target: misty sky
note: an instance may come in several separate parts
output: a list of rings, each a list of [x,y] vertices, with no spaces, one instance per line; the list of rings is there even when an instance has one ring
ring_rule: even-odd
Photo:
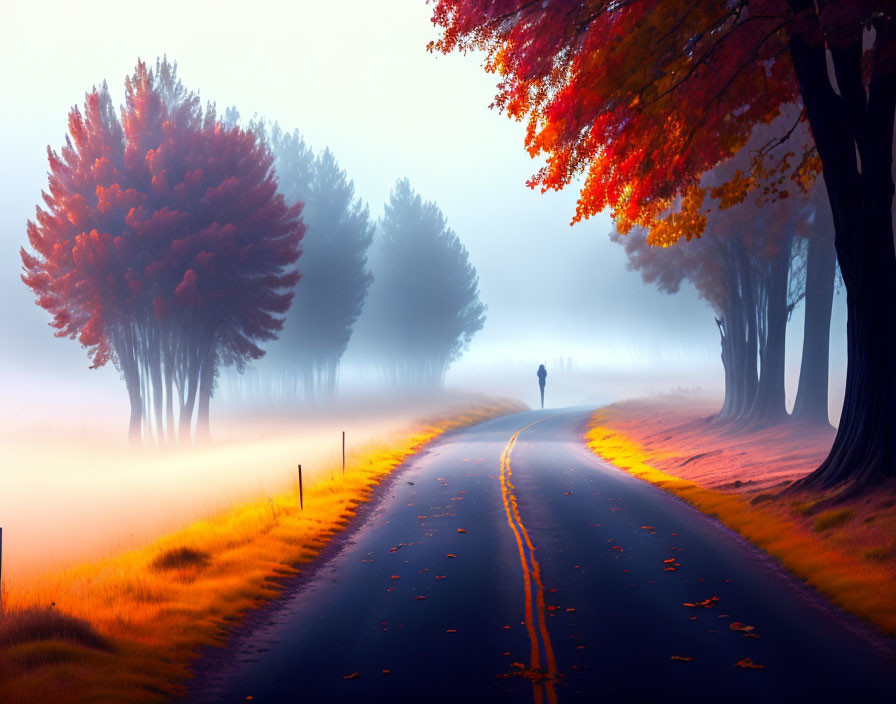
[[[424,0],[349,0],[274,2],[184,2],[123,3],[109,0],[79,2],[0,0],[0,94],[4,95],[0,216],[0,290],[4,299],[4,324],[15,343],[3,345],[3,384],[29,385],[38,373],[75,385],[95,381],[127,401],[114,372],[89,372],[85,355],[76,342],[53,339],[46,313],[34,305],[32,295],[19,280],[19,247],[25,243],[25,225],[46,183],[46,146],[62,146],[68,111],[92,85],[106,79],[117,103],[138,56],[151,61],[164,54],[177,61],[183,83],[220,108],[235,104],[245,119],[257,113],[301,131],[313,148],[330,147],[377,218],[397,177],[406,177],[424,198],[436,200],[467,248],[479,273],[482,299],[489,307],[487,322],[465,358],[449,372],[449,383],[498,364],[532,364],[569,355],[581,365],[612,370],[654,366],[669,368],[669,386],[675,386],[678,367],[706,370],[707,387],[721,383],[718,338],[710,310],[689,291],[668,298],[641,284],[639,274],[626,271],[623,249],[608,240],[609,218],[604,216],[570,228],[577,191],[542,195],[525,188],[525,180],[538,166],[522,148],[523,127],[488,108],[494,93],[494,77],[483,73],[479,56],[430,56],[424,46],[436,35]],[[797,362],[798,349],[787,354]]]

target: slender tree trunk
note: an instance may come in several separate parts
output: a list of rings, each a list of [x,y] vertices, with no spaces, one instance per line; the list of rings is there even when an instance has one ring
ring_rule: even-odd
[[[759,381],[753,403],[744,420],[744,425],[756,425],[763,427],[783,422],[787,419],[785,387],[784,388],[786,327],[788,315],[787,297],[788,293],[788,280],[791,258],[791,237],[787,236],[779,245],[778,251],[768,265],[766,283],[764,321],[765,334],[761,346]]]
[[[863,79],[861,27],[850,44],[829,47],[838,84],[838,93],[833,90],[828,75],[826,47],[820,42],[809,42],[800,32],[790,34],[790,48],[809,122],[821,160],[835,226],[835,245],[846,291],[848,361],[845,399],[837,434],[828,458],[800,484],[825,488],[852,480],[853,491],[896,475],[896,367],[896,260],[891,209],[894,189],[892,173],[893,124],[896,113],[896,85],[886,50],[891,51],[894,34],[891,21],[883,15],[875,21],[876,47],[869,60],[870,78],[866,89]],[[811,0],[789,0],[794,10],[806,13],[815,30],[821,31]]]
[[[198,387],[200,367],[198,351],[192,350],[189,355],[186,385],[186,397],[182,399],[179,420],[178,438],[180,446],[187,446],[192,444],[192,421]]]
[[[830,328],[833,299],[836,255],[832,233],[826,230],[816,231],[808,242],[806,282],[804,332],[799,381],[792,417],[808,423],[829,426],[828,399]],[[822,215],[816,212],[816,224],[822,219]],[[824,221],[829,220],[825,212]]]
[[[199,400],[197,414],[196,437],[198,442],[207,442],[211,439],[209,418],[210,404],[215,378],[215,348],[211,346],[202,363],[202,368],[200,373]]]
[[[166,436],[168,444],[174,444],[176,441],[174,411],[174,394],[173,371],[170,358],[169,356],[164,364],[165,390],[166,418]]]
[[[153,408],[155,416],[156,434],[156,438],[157,442],[160,447],[165,444],[165,430],[163,421],[164,405],[163,388],[161,364],[161,353],[157,329],[153,336],[153,341],[149,349],[150,358],[148,361],[149,366],[153,400]]]

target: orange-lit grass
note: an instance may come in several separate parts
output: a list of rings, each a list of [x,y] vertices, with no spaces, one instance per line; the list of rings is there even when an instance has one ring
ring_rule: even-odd
[[[811,506],[825,497],[803,495],[798,498],[756,493],[752,500],[748,495],[703,487],[694,482],[657,469],[651,463],[660,463],[669,450],[647,451],[630,433],[615,429],[614,409],[601,409],[592,416],[586,436],[587,445],[596,454],[637,477],[678,496],[705,514],[714,517],[775,558],[788,570],[804,580],[841,607],[869,621],[888,634],[896,633],[896,582],[891,558],[894,551],[892,544],[858,550],[855,537],[842,534],[831,540],[826,537],[838,526],[854,520],[852,509],[837,509],[811,516]],[[886,515],[871,514],[892,528],[896,517],[891,509]],[[892,540],[892,530],[879,532],[882,540]],[[819,535],[816,530],[825,530],[825,536]],[[625,423],[628,429],[635,424]]]
[[[305,487],[303,512],[299,510],[297,491],[244,503],[225,513],[195,523],[139,549],[43,576],[4,595],[5,614],[0,616],[0,634],[15,634],[0,643],[0,701],[5,703],[107,701],[148,702],[161,701],[183,693],[189,665],[203,646],[224,644],[227,628],[248,610],[279,594],[279,580],[295,574],[318,554],[334,534],[345,527],[359,504],[369,499],[376,485],[418,449],[447,431],[523,409],[513,402],[482,403],[454,416],[433,420],[387,445],[373,445],[348,457],[346,472]]]

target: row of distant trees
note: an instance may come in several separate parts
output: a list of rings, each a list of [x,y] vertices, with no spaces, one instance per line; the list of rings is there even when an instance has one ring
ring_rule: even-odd
[[[162,58],[153,68],[141,61],[125,81],[126,101],[117,112],[105,83],[87,94],[83,110],[71,108],[65,145],[60,152],[48,149],[50,169],[47,191],[27,227],[30,249],[22,248],[23,279],[51,315],[56,336],[80,340],[95,368],[111,362],[121,372],[130,400],[129,434],[132,442],[186,443],[208,434],[210,402],[221,370],[227,366],[242,371],[272,348],[282,374],[280,390],[309,398],[335,394],[339,363],[371,290],[369,335],[376,344],[378,367],[397,384],[441,384],[447,369],[483,325],[485,308],[479,301],[477,276],[465,249],[434,202],[423,202],[404,179],[396,184],[379,230],[329,149],[315,155],[300,136],[256,119],[242,127],[235,107],[219,117],[213,104],[205,105],[178,80],[176,65]],[[374,271],[368,265],[368,253],[374,241]]]
[[[756,131],[739,155],[704,175],[703,184],[718,196],[707,210],[705,228],[702,237],[661,247],[651,245],[647,231],[639,227],[627,235],[611,232],[611,238],[625,248],[631,269],[640,271],[643,279],[667,293],[674,293],[688,280],[713,309],[720,336],[725,394],[716,422],[738,429],[765,427],[796,419],[812,424],[829,426],[828,407],[829,343],[836,270],[833,223],[823,184],[818,180],[804,190],[797,188],[786,197],[767,202],[751,198],[724,208],[725,193],[713,190],[734,178],[735,171],[745,168],[753,155],[784,129],[782,124],[799,116],[794,108],[777,121]],[[795,307],[805,299],[805,311],[799,383],[792,412],[787,412],[785,392],[785,330]],[[812,140],[804,125],[791,139]]]
[[[727,380],[745,385],[726,399],[725,416],[773,417],[781,414],[781,311],[786,324],[788,266],[801,214],[790,210],[785,228],[767,209],[809,187],[813,178],[823,182],[828,208],[809,206],[820,237],[827,241],[833,221],[833,241],[845,293],[847,362],[845,393],[837,433],[827,458],[800,485],[852,493],[896,476],[896,433],[892,432],[896,394],[896,359],[893,148],[896,117],[896,14],[891,0],[833,3],[808,0],[705,2],[650,0],[539,3],[522,0],[434,0],[432,19],[441,32],[429,50],[484,52],[486,69],[498,75],[494,106],[526,124],[525,143],[530,156],[545,156],[545,164],[529,182],[545,190],[581,183],[575,220],[609,210],[622,234],[644,227],[650,243],[668,250],[691,246],[708,236],[725,252],[710,254],[714,245],[706,245],[706,266],[728,266],[731,291],[711,293],[720,323]],[[807,307],[806,354],[821,346],[832,276],[828,244],[810,236],[806,253]],[[755,208],[738,225],[717,211],[758,199],[767,213],[758,217],[784,238],[746,224],[758,215]],[[749,141],[787,111],[794,105],[798,118],[751,150]],[[726,175],[724,164],[740,153],[743,165]],[[752,358],[755,349],[760,357],[759,376],[754,385]],[[795,142],[800,127],[808,127],[809,141]],[[815,371],[804,354],[802,374]]]

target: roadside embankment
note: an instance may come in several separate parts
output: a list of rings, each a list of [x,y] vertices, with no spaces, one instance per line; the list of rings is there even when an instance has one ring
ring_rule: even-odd
[[[0,616],[0,699],[3,703],[108,701],[159,702],[183,694],[189,666],[204,646],[224,644],[229,627],[249,611],[280,593],[282,579],[298,574],[335,535],[347,527],[358,506],[372,497],[375,487],[410,456],[446,432],[525,408],[515,401],[481,401],[420,422],[383,442],[372,442],[349,453],[344,476],[340,463],[318,472],[304,486],[304,509],[300,509],[298,487],[241,503],[134,549],[17,581],[4,594],[5,613]]]
[[[783,491],[791,482],[809,473],[825,458],[835,431],[791,424],[750,432],[735,432],[712,424],[713,409],[668,399],[651,399],[618,403],[596,411],[590,420],[585,440],[591,450],[614,465],[677,496],[726,525],[777,560],[787,569],[839,606],[868,621],[887,634],[896,634],[896,486],[886,484],[848,501],[832,504],[823,492]]]

